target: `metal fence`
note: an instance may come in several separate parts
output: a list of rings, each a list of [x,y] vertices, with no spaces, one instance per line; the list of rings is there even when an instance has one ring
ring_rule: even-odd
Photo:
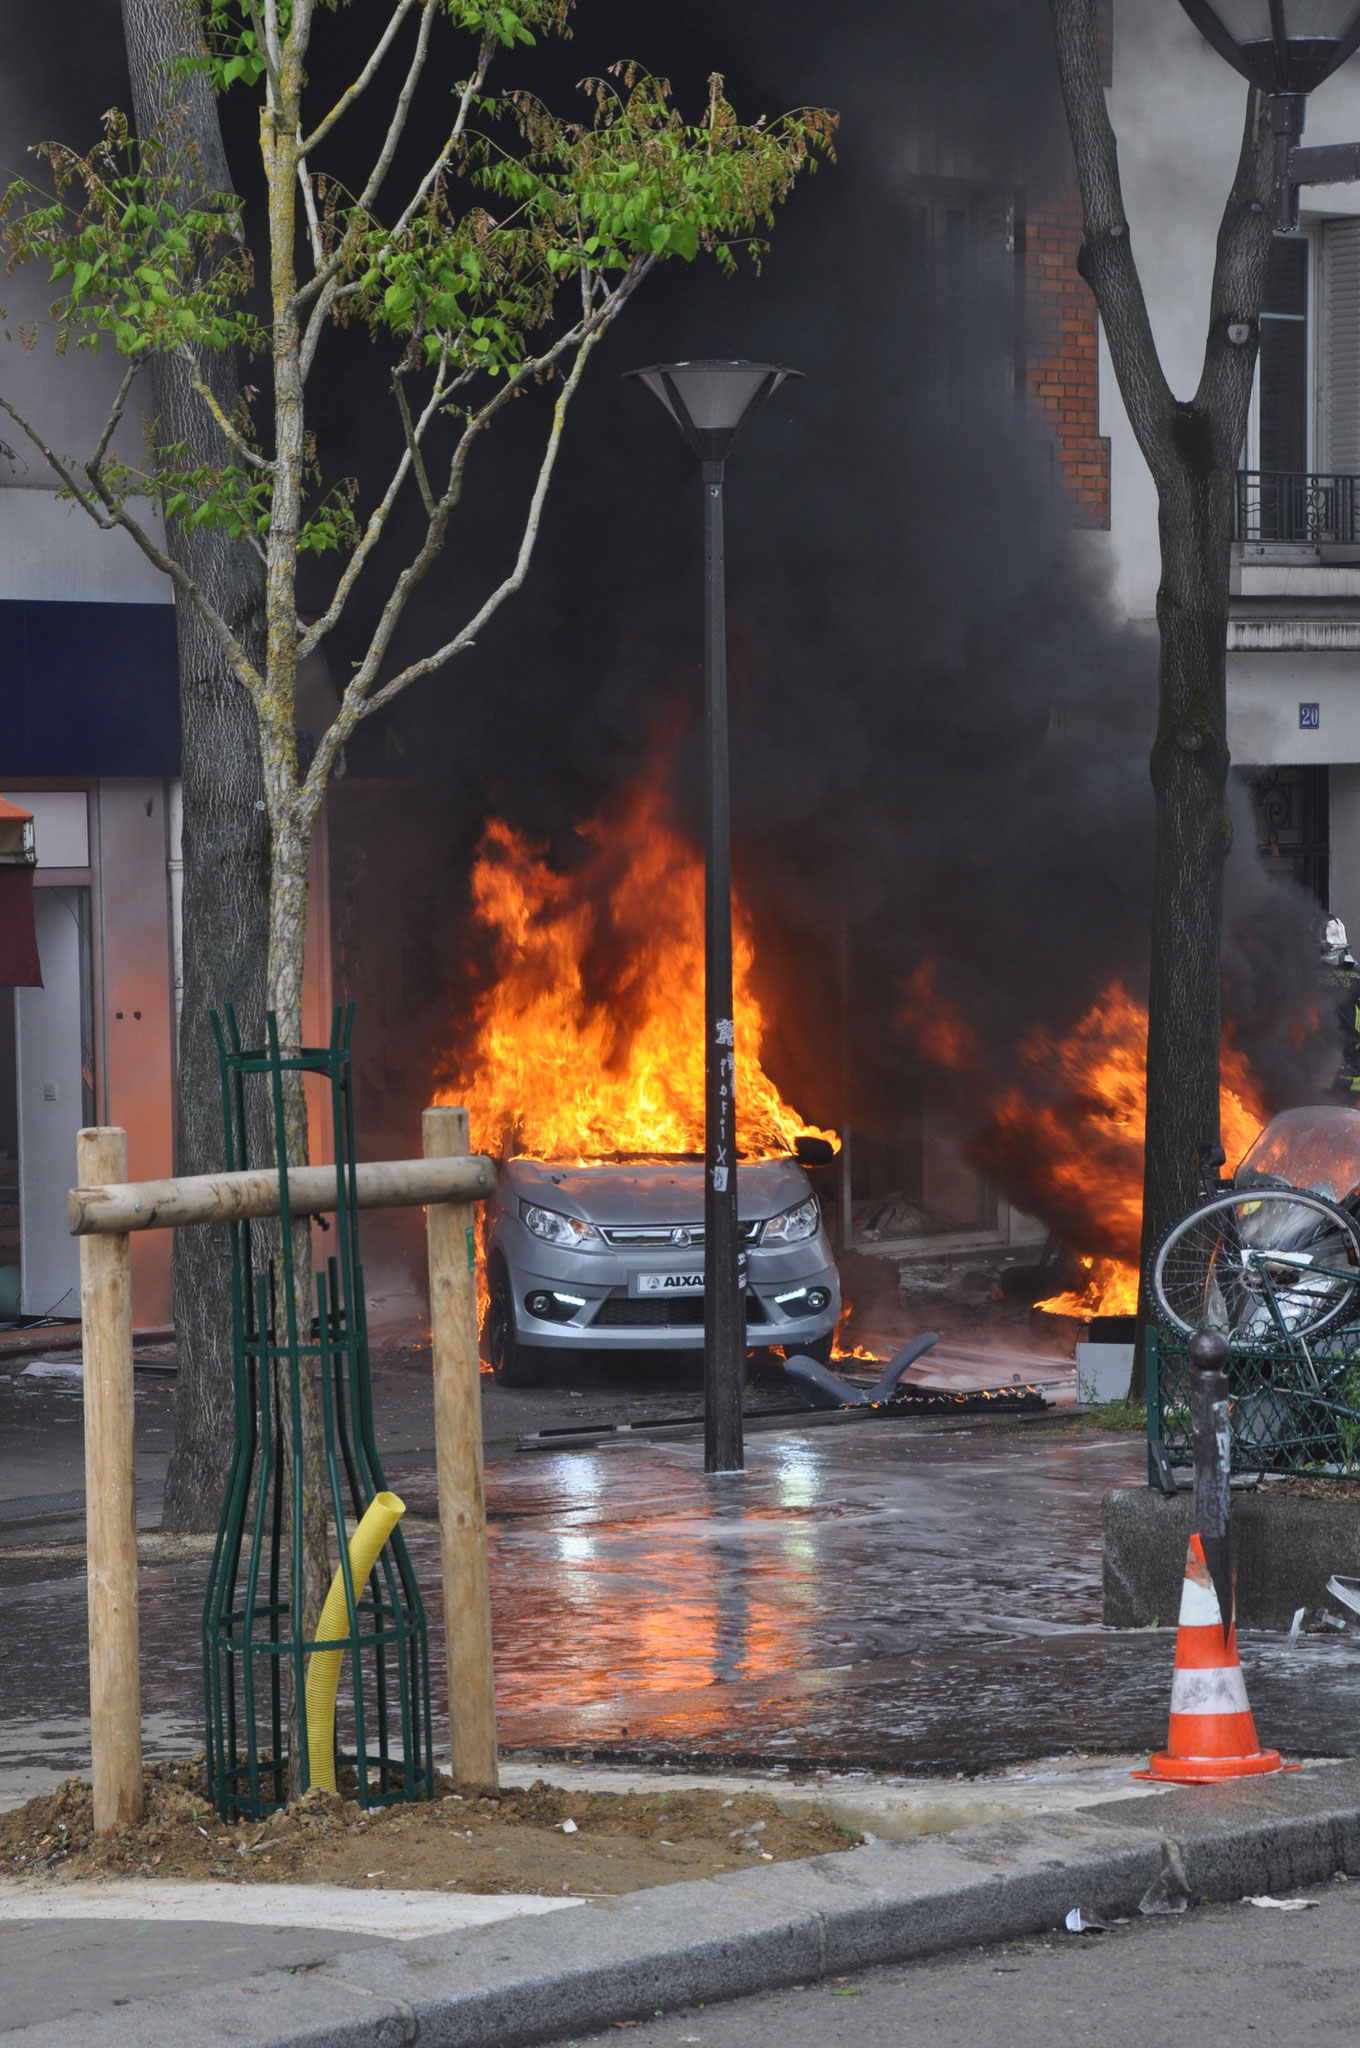
[[[1295,1472],[1360,1474],[1360,1325],[1349,1325],[1292,1347],[1233,1345],[1229,1365],[1231,1470],[1236,1473]],[[1184,1341],[1150,1329],[1147,1333],[1147,1429],[1150,1443],[1160,1438],[1170,1464],[1191,1467],[1190,1367]]]
[[[1233,539],[1240,542],[1280,542],[1352,544],[1360,540],[1360,476],[1343,473],[1299,473],[1238,471]]]

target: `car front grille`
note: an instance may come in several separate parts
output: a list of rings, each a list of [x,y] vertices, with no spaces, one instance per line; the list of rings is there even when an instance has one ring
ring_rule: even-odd
[[[686,1242],[677,1248],[673,1226],[599,1226],[606,1241],[618,1248],[674,1248],[687,1249],[704,1244],[704,1227],[702,1223],[682,1226],[686,1233]],[[749,1243],[757,1240],[762,1226],[762,1220],[745,1220],[738,1223],[738,1234],[741,1241]]]
[[[606,1297],[592,1323],[592,1327],[624,1327],[647,1328],[674,1327],[702,1327],[704,1304],[702,1295],[680,1296],[669,1298],[632,1298],[619,1294]],[[765,1319],[759,1299],[749,1291],[746,1297],[747,1323],[762,1323]]]

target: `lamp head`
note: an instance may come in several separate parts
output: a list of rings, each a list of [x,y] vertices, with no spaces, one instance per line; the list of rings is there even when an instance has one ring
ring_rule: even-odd
[[[778,387],[788,379],[803,373],[777,365],[743,360],[704,360],[659,364],[625,373],[641,381],[663,404],[694,453],[707,462],[724,462],[739,434]]]
[[[1360,46],[1360,0],[1182,0],[1182,5],[1210,44],[1266,95],[1308,95],[1329,76]]]

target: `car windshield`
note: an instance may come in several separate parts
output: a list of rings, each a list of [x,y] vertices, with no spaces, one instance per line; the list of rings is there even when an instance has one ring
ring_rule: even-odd
[[[1360,1112],[1340,1106],[1309,1106],[1281,1112],[1267,1124],[1236,1170],[1233,1184],[1239,1188],[1267,1185],[1301,1187],[1342,1202],[1360,1185]]]

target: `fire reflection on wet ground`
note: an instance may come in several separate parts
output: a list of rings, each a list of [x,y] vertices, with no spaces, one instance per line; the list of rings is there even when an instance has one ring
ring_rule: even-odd
[[[1144,1454],[1138,1441],[992,1427],[942,1431],[904,1423],[866,1424],[752,1436],[745,1476],[705,1478],[697,1442],[505,1459],[488,1467],[500,1722],[503,1746],[584,1754],[847,1765],[907,1772],[972,1772],[1070,1748],[1136,1751],[1164,1736],[1174,1638],[1170,1630],[1112,1634],[1100,1628],[1100,1496],[1112,1485],[1142,1483]],[[0,1556],[0,1620],[8,1645],[0,1676],[0,1796],[11,1798],[27,1773],[86,1768],[84,1572],[73,1556]],[[1246,1635],[1241,1648],[1262,1738],[1299,1753],[1360,1751],[1360,1637],[1301,1640]],[[163,1755],[199,1746],[201,1707],[198,1620],[207,1560],[183,1557],[142,1569],[143,1666],[150,1750]],[[431,1610],[437,1741],[445,1738],[433,1468],[413,1464],[389,1475],[408,1502],[407,1533]]]

